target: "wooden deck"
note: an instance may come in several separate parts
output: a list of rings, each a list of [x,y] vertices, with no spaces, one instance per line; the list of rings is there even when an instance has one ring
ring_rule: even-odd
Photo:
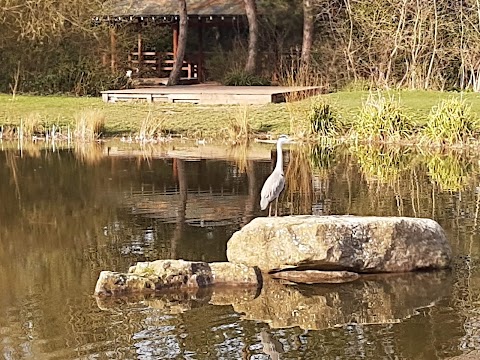
[[[118,90],[102,91],[102,97],[103,101],[113,103],[120,101],[126,101],[137,100],[151,102],[188,103],[201,104],[257,104],[276,103],[283,102],[290,97],[294,99],[299,99],[317,94],[321,92],[321,87],[297,87],[263,86],[226,86],[200,84],[196,85],[181,85],[169,87],[165,86]]]

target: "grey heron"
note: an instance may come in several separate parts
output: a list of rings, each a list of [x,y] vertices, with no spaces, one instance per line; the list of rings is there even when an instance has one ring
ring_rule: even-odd
[[[283,168],[283,162],[282,145],[289,142],[289,138],[285,135],[281,135],[278,139],[276,144],[277,148],[277,154],[276,165],[273,171],[270,175],[266,180],[261,191],[261,197],[260,204],[261,210],[265,210],[268,205],[269,209],[269,216],[271,216],[271,204],[274,200],[276,201],[275,208],[275,216],[277,216],[278,208],[278,198],[281,192],[283,191],[285,183]]]

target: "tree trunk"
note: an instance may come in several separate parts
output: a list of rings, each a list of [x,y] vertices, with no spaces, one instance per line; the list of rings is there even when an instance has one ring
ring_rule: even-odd
[[[312,0],[303,0],[303,14],[304,18],[303,33],[303,37],[301,59],[301,64],[302,70],[307,70],[310,64],[311,55],[311,51],[313,43],[314,21],[312,6]]]
[[[245,67],[245,72],[253,74],[256,70],[257,52],[258,26],[256,6],[256,0],[244,0],[246,13],[249,25],[249,35],[248,54],[248,58]]]
[[[180,17],[179,26],[179,32],[177,52],[174,60],[174,64],[167,83],[167,86],[175,85],[179,82],[181,74],[186,47],[187,38],[188,18],[187,13],[186,0],[176,0],[178,1]]]

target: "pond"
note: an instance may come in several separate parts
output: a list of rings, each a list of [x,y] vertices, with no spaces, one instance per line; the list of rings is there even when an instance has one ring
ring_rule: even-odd
[[[309,147],[292,147],[286,151],[286,171],[287,187],[281,198],[280,214],[343,214],[428,217],[437,220],[445,229],[454,252],[454,265],[451,271],[383,276],[364,279],[350,284],[278,287],[274,283],[263,293],[206,291],[195,294],[169,294],[157,297],[101,301],[92,296],[100,270],[126,271],[134,262],[173,258],[190,260],[225,261],[226,242],[232,234],[255,217],[267,215],[259,209],[259,193],[264,180],[272,170],[271,145],[260,146],[254,154],[238,149],[223,155],[201,146],[183,151],[178,144],[165,148],[122,151],[109,145],[58,149],[46,144],[21,150],[5,146],[0,155],[0,351],[4,359],[357,359],[442,359],[480,349],[480,287],[479,260],[480,164],[475,157],[465,153],[417,152],[408,149]]]

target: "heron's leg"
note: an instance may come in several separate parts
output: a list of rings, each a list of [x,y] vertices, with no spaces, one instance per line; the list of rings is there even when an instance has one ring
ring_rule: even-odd
[[[271,214],[271,203],[269,203],[269,213],[268,215],[270,218]]]
[[[278,197],[276,198],[275,207],[275,216],[279,215],[278,214]]]

